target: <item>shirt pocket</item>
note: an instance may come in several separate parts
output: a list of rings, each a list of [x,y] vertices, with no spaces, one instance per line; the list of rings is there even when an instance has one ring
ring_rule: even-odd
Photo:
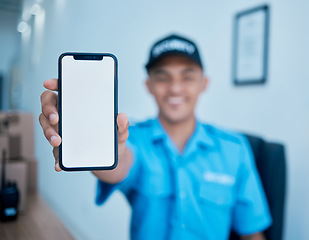
[[[214,207],[223,208],[230,208],[233,204],[234,200],[233,195],[233,186],[217,183],[205,181],[201,184],[199,194],[200,198],[203,203],[208,204]]]

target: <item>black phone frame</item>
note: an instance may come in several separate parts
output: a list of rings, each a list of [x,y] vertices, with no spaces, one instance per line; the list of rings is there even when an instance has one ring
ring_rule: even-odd
[[[58,107],[59,121],[58,128],[60,137],[62,138],[62,83],[62,61],[63,57],[67,56],[71,56],[81,58],[85,60],[100,60],[100,58],[105,56],[113,58],[115,64],[114,65],[114,152],[115,157],[113,166],[91,167],[64,167],[62,159],[62,143],[60,144],[59,149],[59,164],[61,169],[65,171],[83,171],[106,170],[111,170],[116,168],[118,164],[118,130],[117,126],[118,104],[118,61],[115,55],[108,53],[93,53],[71,52],[65,52],[60,55],[58,59]]]

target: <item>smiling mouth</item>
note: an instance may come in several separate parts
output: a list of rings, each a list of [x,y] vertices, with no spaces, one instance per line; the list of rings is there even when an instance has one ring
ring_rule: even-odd
[[[167,99],[167,103],[173,105],[179,105],[184,103],[185,102],[185,98],[183,97],[168,97]]]

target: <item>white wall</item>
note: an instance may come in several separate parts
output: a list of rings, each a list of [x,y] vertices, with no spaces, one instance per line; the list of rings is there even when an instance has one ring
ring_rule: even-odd
[[[309,191],[305,188],[309,178],[307,172],[309,156],[309,91],[308,53],[309,31],[307,26],[309,2],[304,0],[293,1],[266,1],[271,7],[271,20],[269,76],[267,84],[262,86],[234,87],[231,80],[232,20],[235,12],[261,4],[265,1],[226,0],[218,2],[197,0],[187,1],[106,1],[56,0],[41,2],[46,12],[29,20],[32,27],[31,33],[23,34],[21,45],[22,49],[23,87],[22,109],[33,111],[37,117],[40,111],[39,97],[43,90],[42,83],[47,78],[57,77],[57,57],[65,51],[112,52],[119,57],[119,110],[127,113],[131,119],[141,120],[155,115],[156,109],[153,101],[147,93],[143,83],[146,75],[143,69],[151,43],[167,33],[176,32],[190,36],[198,42],[211,81],[208,91],[200,100],[197,111],[198,116],[203,120],[226,127],[255,133],[270,140],[276,140],[285,143],[288,163],[288,188],[285,239],[309,239],[309,229],[305,226],[309,220]],[[94,206],[95,178],[89,173],[57,173],[53,171],[54,163],[51,152],[51,148],[44,137],[37,121],[36,123],[36,153],[40,162],[39,169],[40,192],[72,232],[79,239],[128,239],[130,210],[124,198],[117,192],[102,208]],[[28,9],[34,1],[26,0],[23,8]]]

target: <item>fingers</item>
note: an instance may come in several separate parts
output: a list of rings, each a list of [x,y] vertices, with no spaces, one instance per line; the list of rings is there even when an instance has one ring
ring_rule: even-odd
[[[44,81],[43,86],[49,90],[56,91],[58,91],[58,79],[54,78],[53,79],[49,79]]]
[[[59,162],[55,164],[55,170],[58,172],[62,171],[62,169],[60,167]]]
[[[53,125],[54,125],[58,124],[59,118],[57,107],[58,101],[58,95],[53,92],[49,91],[46,91],[42,93],[41,98],[42,112],[47,119],[49,119],[50,123]]]
[[[62,171],[59,164],[59,149],[58,147],[61,143],[61,139],[58,134],[58,130],[57,126],[59,119],[57,107],[58,103],[58,95],[52,92],[53,91],[58,91],[58,79],[54,78],[55,79],[49,79],[43,82],[43,86],[51,91],[46,91],[41,95],[42,112],[39,117],[39,121],[42,127],[45,136],[52,146],[54,146],[53,150],[53,154],[55,159],[55,169],[57,172]]]
[[[58,147],[61,143],[61,139],[57,132],[57,126],[53,126],[51,125],[49,120],[47,119],[43,113],[41,113],[39,117],[39,121],[41,125],[45,136],[52,146],[54,146],[53,152],[55,160],[55,169],[57,172],[62,171],[59,165],[59,149]]]
[[[55,160],[55,170],[58,172],[62,171],[61,167],[60,169],[59,160],[59,149],[60,148],[56,147],[53,149],[53,153]]]
[[[117,120],[118,130],[121,130],[125,128],[128,128],[128,118],[126,114],[124,113],[119,113],[117,117]]]
[[[117,117],[118,135],[118,143],[121,144],[121,143],[125,143],[129,135],[129,131],[128,130],[129,124],[127,115],[123,113],[119,113]]]
[[[45,115],[41,113],[39,117],[39,121],[42,127],[44,134],[46,138],[50,143],[52,146],[57,147],[61,144],[61,139],[57,132],[57,126],[53,126],[51,125],[49,120],[45,117]]]

